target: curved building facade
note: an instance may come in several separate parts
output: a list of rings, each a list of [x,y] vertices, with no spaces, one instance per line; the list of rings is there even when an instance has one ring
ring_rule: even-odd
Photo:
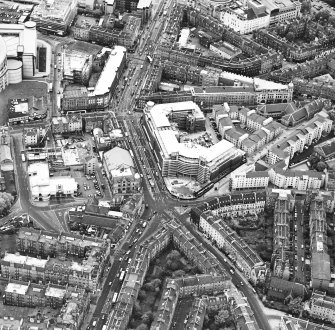
[[[9,59],[7,63],[8,80],[8,84],[14,84],[22,82],[22,62],[17,60],[11,59]]]
[[[8,79],[7,60],[7,55],[6,44],[2,37],[0,35],[0,92],[5,89],[8,84]]]

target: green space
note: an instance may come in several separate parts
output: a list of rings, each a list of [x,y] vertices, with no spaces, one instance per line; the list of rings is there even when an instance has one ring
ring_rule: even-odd
[[[201,273],[198,268],[191,264],[179,251],[175,250],[170,246],[157,258],[150,265],[144,284],[139,292],[138,298],[134,306],[133,313],[130,320],[129,329],[144,330],[149,329],[154,318],[154,314],[157,310],[161,298],[163,285],[166,278],[176,278],[184,276],[199,274]]]

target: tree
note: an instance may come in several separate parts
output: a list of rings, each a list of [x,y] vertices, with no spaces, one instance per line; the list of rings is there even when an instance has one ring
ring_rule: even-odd
[[[143,323],[149,325],[153,320],[153,313],[150,311],[146,312],[146,313],[142,315],[141,319]]]
[[[136,329],[137,330],[148,330],[148,326],[145,324],[143,323],[139,325]]]
[[[167,266],[167,268],[171,269],[173,271],[177,270],[179,267],[179,262],[176,260],[167,260],[166,264]]]
[[[180,252],[177,250],[173,250],[167,255],[167,259],[175,261],[180,259],[181,257]]]
[[[304,14],[309,14],[311,10],[311,2],[308,0],[306,0],[302,2],[301,7],[301,12]]]
[[[287,33],[286,38],[288,41],[292,42],[294,40],[295,36],[293,32],[291,31]]]
[[[328,20],[330,16],[330,14],[328,10],[326,9],[324,9],[316,13],[315,18],[317,20],[324,20],[328,21]]]
[[[333,15],[329,17],[328,23],[330,23],[334,28],[335,26],[335,15],[334,17]]]
[[[146,291],[145,291],[141,289],[139,292],[138,297],[138,299],[142,301],[143,299],[144,301],[147,297],[147,295]]]
[[[181,270],[175,270],[177,271],[173,272],[172,276],[175,278],[177,277],[181,277],[185,276],[185,271]]]
[[[226,319],[230,318],[229,317],[229,313],[228,310],[221,309],[214,318],[215,320],[215,324],[221,326],[223,326],[225,323]]]
[[[316,170],[320,172],[324,171],[327,167],[326,163],[322,161],[319,161],[316,166]]]

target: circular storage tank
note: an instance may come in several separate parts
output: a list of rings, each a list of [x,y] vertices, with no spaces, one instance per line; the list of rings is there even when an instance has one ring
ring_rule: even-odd
[[[22,62],[17,60],[9,59],[7,63],[8,77],[8,83],[11,84],[16,84],[22,82]]]
[[[36,29],[36,22],[30,21],[26,21],[28,22],[25,22],[24,26],[28,29]]]

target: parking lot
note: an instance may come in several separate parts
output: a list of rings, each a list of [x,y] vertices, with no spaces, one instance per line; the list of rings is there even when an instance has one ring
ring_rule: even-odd
[[[96,197],[100,198],[104,197],[106,188],[106,183],[100,181],[100,179],[99,175],[95,174],[96,175],[86,175],[81,171],[72,171],[72,175],[78,183],[79,187],[78,190],[79,196],[90,198],[91,197]]]

